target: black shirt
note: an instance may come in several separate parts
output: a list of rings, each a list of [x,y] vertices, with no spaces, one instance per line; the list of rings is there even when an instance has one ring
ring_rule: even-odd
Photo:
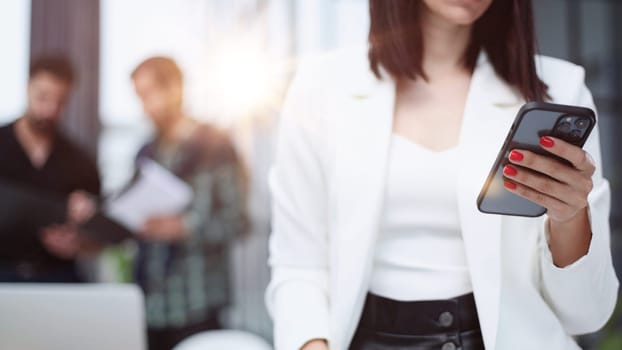
[[[39,199],[58,204],[57,207],[65,208],[67,196],[75,190],[82,190],[98,196],[100,192],[100,180],[95,163],[60,133],[56,137],[46,163],[40,168],[34,167],[16,135],[14,123],[0,127],[0,181],[3,187],[12,191],[33,194]],[[75,269],[74,262],[58,258],[47,252],[39,240],[40,230],[50,224],[49,219],[50,213],[44,211],[40,205],[23,205],[24,201],[15,201],[7,205],[6,201],[10,201],[13,196],[5,195],[0,200],[5,209],[0,214],[7,217],[0,217],[0,269],[23,264],[30,264],[41,270],[50,270]],[[64,208],[60,217],[57,221],[64,220]]]

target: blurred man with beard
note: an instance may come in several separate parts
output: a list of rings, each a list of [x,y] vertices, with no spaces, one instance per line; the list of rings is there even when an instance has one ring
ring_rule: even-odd
[[[7,195],[0,199],[0,261],[0,282],[82,282],[76,267],[76,257],[88,250],[84,240],[77,235],[77,229],[71,223],[71,211],[81,210],[73,205],[67,205],[69,198],[82,196],[86,192],[97,196],[100,191],[100,180],[95,163],[59,132],[59,123],[74,80],[72,65],[64,57],[49,57],[35,58],[30,67],[27,95],[28,99],[25,113],[16,121],[0,128],[0,185],[5,189],[20,193],[20,197],[33,198],[32,203],[45,199],[61,208],[61,218],[53,222],[45,222],[42,217],[51,214],[46,210],[21,202],[7,203]]]
[[[151,57],[139,64],[131,75],[135,90],[142,103],[145,112],[155,127],[155,138],[139,151],[138,159],[147,158],[155,161],[192,187],[194,194],[194,199],[187,209],[181,212],[155,216],[148,219],[138,234],[138,253],[135,263],[135,280],[145,292],[149,350],[169,350],[186,337],[201,331],[221,328],[220,314],[231,300],[229,257],[230,246],[246,229],[245,178],[243,168],[232,141],[226,133],[212,126],[192,119],[183,111],[183,75],[176,62],[167,57]]]

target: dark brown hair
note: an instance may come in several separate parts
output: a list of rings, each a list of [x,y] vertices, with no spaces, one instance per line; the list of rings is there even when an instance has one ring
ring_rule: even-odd
[[[29,71],[29,79],[32,79],[36,75],[42,72],[50,73],[56,78],[65,82],[68,84],[72,84],[75,77],[73,67],[69,59],[64,56],[56,55],[47,55],[45,56],[40,56],[33,59],[30,64]]]
[[[547,87],[537,76],[535,64],[536,44],[534,29],[532,4],[531,0],[493,0],[487,11],[474,23],[470,43],[465,54],[464,63],[467,69],[474,71],[480,49],[484,49],[498,76],[517,89],[527,101],[542,101],[548,98]],[[420,17],[421,0],[369,0],[371,24],[369,35],[369,55],[370,67],[376,76],[380,78],[380,67],[384,68],[390,75],[397,79],[404,78],[408,79],[427,78],[422,66],[423,54],[423,38]]]
[[[139,72],[144,70],[149,71],[153,74],[157,82],[163,86],[167,86],[174,84],[183,85],[183,74],[177,63],[172,58],[161,56],[156,56],[148,58],[142,62],[135,68],[131,74],[131,78],[134,79]]]

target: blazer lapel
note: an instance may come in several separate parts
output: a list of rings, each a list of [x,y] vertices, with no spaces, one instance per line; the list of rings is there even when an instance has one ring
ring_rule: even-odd
[[[337,242],[333,256],[337,260],[333,266],[337,268],[336,301],[332,306],[340,317],[332,327],[342,340],[351,337],[356,327],[367,291],[372,263],[373,247],[379,227],[379,220],[383,206],[386,163],[392,129],[392,118],[394,106],[394,84],[388,79],[379,82],[370,74],[368,81],[361,81],[353,91],[346,97],[347,101],[340,111],[339,122],[337,128],[339,134],[336,149],[336,182]],[[334,344],[338,348],[345,348],[347,344]]]
[[[521,100],[516,93],[497,77],[485,54],[481,54],[477,66],[473,75],[462,122],[459,151],[459,159],[458,204],[462,233],[480,320],[486,348],[495,349],[500,298],[501,270],[501,252],[502,216],[485,214],[478,211],[476,199],[500,149],[520,105]]]

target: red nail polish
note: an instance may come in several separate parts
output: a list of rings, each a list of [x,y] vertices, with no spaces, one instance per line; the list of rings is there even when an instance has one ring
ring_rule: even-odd
[[[519,161],[523,160],[524,157],[522,153],[518,151],[514,150],[510,152],[509,159],[513,161]]]
[[[517,169],[509,165],[506,165],[503,170],[503,173],[506,175],[511,176],[515,176],[517,173]]]
[[[513,190],[516,189],[517,185],[514,183],[506,180],[505,182],[504,180],[504,186],[509,189]]]
[[[550,148],[550,147],[554,146],[554,141],[550,138],[546,136],[544,136],[540,138],[540,144],[544,147]]]

